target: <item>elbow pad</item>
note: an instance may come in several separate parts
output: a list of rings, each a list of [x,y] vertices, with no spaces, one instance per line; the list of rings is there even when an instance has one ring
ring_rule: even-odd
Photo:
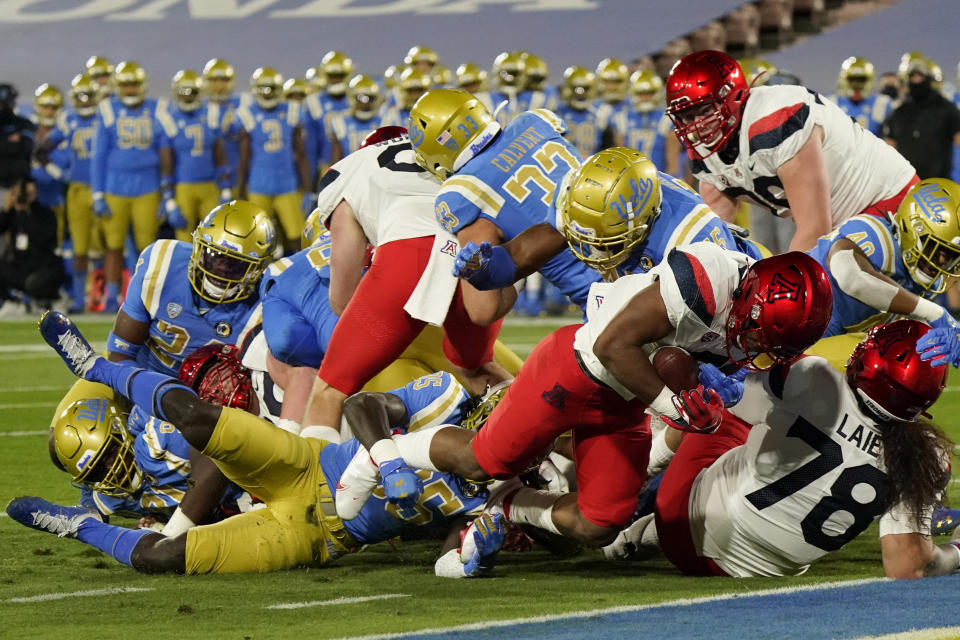
[[[873,276],[864,271],[857,262],[852,249],[847,249],[837,252],[829,258],[829,268],[841,291],[867,305],[881,311],[888,311],[892,301],[899,291],[899,287],[879,278]]]

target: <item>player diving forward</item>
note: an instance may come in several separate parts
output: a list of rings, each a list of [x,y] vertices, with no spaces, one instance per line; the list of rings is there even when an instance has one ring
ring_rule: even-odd
[[[362,451],[355,439],[340,445],[313,438],[302,438],[277,428],[247,412],[202,401],[192,389],[163,374],[111,362],[96,355],[77,328],[63,315],[53,311],[41,317],[40,332],[76,375],[105,384],[179,431],[191,445],[212,459],[224,474],[238,485],[253,490],[268,506],[169,538],[150,530],[132,530],[106,524],[82,507],[63,507],[32,496],[13,500],[6,513],[25,526],[78,539],[106,552],[122,563],[143,572],[214,573],[264,572],[306,565],[323,565],[363,545],[396,536],[405,523],[421,524],[436,519],[480,511],[486,496],[469,497],[452,476],[433,474],[421,476],[398,459],[381,459],[380,472],[387,480],[377,498],[355,518],[345,523],[338,517],[334,504],[337,482],[350,461],[359,456],[380,460],[380,450]],[[503,542],[503,527],[499,517],[489,516],[476,520],[466,534],[467,543],[459,553],[444,554],[435,569],[439,576],[458,577],[480,573]],[[419,379],[397,393],[407,408],[411,422],[426,417],[431,402],[414,404],[410,399],[426,388],[425,397],[436,399],[435,387],[442,390],[457,383],[449,374],[441,373]],[[459,388],[460,401],[449,404],[440,417],[445,421],[459,421],[466,394]]]
[[[685,437],[658,490],[655,514],[643,517],[626,530],[604,551],[611,559],[661,548],[668,559],[684,573],[696,575],[777,576],[803,574],[812,562],[851,541],[878,518],[882,559],[887,577],[912,578],[950,573],[960,569],[960,540],[935,546],[930,539],[931,513],[949,478],[949,453],[954,446],[935,425],[921,418],[943,391],[948,368],[930,366],[916,354],[918,341],[922,349],[929,328],[916,320],[902,320],[874,328],[852,353],[845,376],[820,357],[809,357],[746,378],[741,397],[711,437]]]

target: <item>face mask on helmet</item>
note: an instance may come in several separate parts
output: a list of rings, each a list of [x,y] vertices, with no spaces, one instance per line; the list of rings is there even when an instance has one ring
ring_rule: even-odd
[[[893,218],[898,228],[902,260],[911,278],[927,292],[942,294],[960,274],[960,185],[944,178],[933,178],[923,180],[912,187],[901,202]]]
[[[266,85],[257,85],[254,89],[254,97],[257,103],[261,108],[268,109],[273,109],[279,104],[281,97],[281,87],[271,84]]]
[[[193,87],[177,87],[175,90],[175,99],[178,106],[182,111],[189,112],[195,111],[201,107],[202,103],[200,97],[200,91]]]
[[[70,93],[71,102],[78,115],[85,117],[91,116],[96,112],[97,106],[97,92],[91,78],[89,81],[81,77],[75,79],[72,87]]]
[[[257,415],[258,402],[252,386],[250,371],[243,366],[239,358],[239,348],[230,345],[212,344],[197,349],[182,361],[179,371],[179,379],[193,389],[202,400],[221,406],[237,408]]]

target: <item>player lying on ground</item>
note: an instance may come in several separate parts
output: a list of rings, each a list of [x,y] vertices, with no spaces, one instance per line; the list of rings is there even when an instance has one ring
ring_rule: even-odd
[[[396,536],[406,521],[417,525],[434,518],[478,512],[485,498],[467,496],[454,477],[431,474],[425,480],[398,459],[383,459],[378,449],[372,452],[386,481],[374,507],[346,523],[339,518],[334,506],[334,483],[353,458],[366,455],[355,440],[339,445],[312,438],[299,438],[244,411],[203,402],[190,388],[165,375],[107,361],[97,356],[72,322],[60,313],[48,312],[40,321],[41,332],[76,375],[105,384],[177,429],[191,445],[212,459],[229,479],[262,499],[267,507],[169,537],[145,529],[132,530],[105,524],[83,507],[63,507],[35,497],[17,498],[8,505],[6,513],[23,525],[69,537],[75,537],[141,572],[212,573],[264,572],[304,565],[323,565],[363,545]],[[467,543],[459,553],[442,555],[436,568],[437,574],[455,577],[480,573],[503,542],[503,526],[499,517],[489,516],[475,520],[464,536]],[[435,374],[437,382],[453,381],[449,374]],[[432,386],[434,380],[426,380],[422,387]]]
[[[936,546],[930,538],[930,516],[949,479],[949,456],[953,445],[933,423],[921,419],[945,387],[947,367],[932,367],[915,352],[918,340],[922,345],[930,328],[912,319],[875,327],[853,352],[845,376],[820,357],[809,357],[747,377],[744,384],[716,379],[730,402],[742,394],[713,435],[687,435],[664,475],[657,495],[655,512],[639,519],[604,550],[612,558],[661,551],[684,573],[696,575],[765,576],[797,575],[805,572],[813,561],[851,541],[878,518],[882,559],[887,577],[912,578],[956,572],[960,566],[960,539]]]

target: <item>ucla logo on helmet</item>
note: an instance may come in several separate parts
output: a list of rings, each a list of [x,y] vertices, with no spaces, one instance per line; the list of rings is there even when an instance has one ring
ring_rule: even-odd
[[[425,134],[423,129],[421,126],[419,121],[411,120],[408,134],[412,147],[419,147],[424,140]]]
[[[914,198],[921,212],[932,222],[941,223],[945,222],[946,209],[945,204],[949,200],[946,194],[936,183],[930,183],[925,185],[919,186],[914,194]]]
[[[629,182],[631,192],[629,201],[624,198],[622,194],[618,195],[618,200],[611,203],[611,205],[621,219],[628,220],[632,219],[635,213],[644,209],[652,194],[654,185],[652,179],[646,178],[639,180],[631,178]]]

